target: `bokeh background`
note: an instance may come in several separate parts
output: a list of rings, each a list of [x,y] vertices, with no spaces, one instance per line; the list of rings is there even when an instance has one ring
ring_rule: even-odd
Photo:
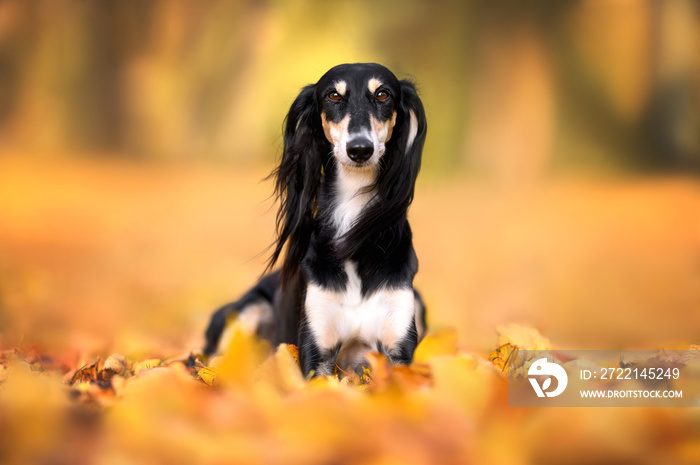
[[[426,297],[431,329],[456,327],[461,347],[482,354],[494,349],[496,326],[517,321],[533,326],[565,349],[682,348],[699,341],[700,314],[700,3],[691,0],[461,1],[169,1],[0,0],[0,348],[41,346],[46,351],[122,352],[129,355],[183,352],[199,348],[210,311],[242,293],[261,274],[275,225],[271,183],[264,180],[280,153],[282,120],[298,91],[337,63],[374,61],[416,81],[428,114],[429,132],[415,201],[410,213],[421,268],[416,282]]]

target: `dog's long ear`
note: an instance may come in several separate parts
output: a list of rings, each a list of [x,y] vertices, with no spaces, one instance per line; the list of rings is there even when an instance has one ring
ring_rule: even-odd
[[[330,152],[324,145],[325,139],[322,132],[321,123],[314,84],[305,87],[292,104],[286,119],[283,151],[280,164],[271,175],[275,180],[275,193],[279,202],[279,208],[276,219],[277,225],[277,239],[266,270],[271,270],[279,259],[286,244],[288,244],[286,256],[282,268],[281,283],[287,282],[296,272],[308,248],[314,214],[316,207],[316,197],[321,180],[324,154]]]
[[[425,111],[413,83],[407,80],[400,81],[401,93],[397,108],[397,118],[392,137],[387,143],[386,151],[380,160],[381,168],[376,184],[376,198],[346,235],[343,240],[336,248],[338,258],[347,259],[354,255],[364,244],[383,237],[388,237],[398,241],[401,229],[399,226],[406,220],[406,213],[413,199],[415,183],[421,164],[421,158],[427,130]]]
[[[427,125],[425,112],[422,103],[412,82],[408,80],[401,80],[401,93],[400,110],[397,116],[397,125],[400,125],[396,140],[396,152],[402,154],[402,162],[393,164],[398,173],[390,172],[385,174],[391,178],[391,185],[386,187],[393,187],[390,197],[396,198],[402,202],[407,202],[406,209],[413,200],[415,182],[420,168],[423,148],[427,132]]]

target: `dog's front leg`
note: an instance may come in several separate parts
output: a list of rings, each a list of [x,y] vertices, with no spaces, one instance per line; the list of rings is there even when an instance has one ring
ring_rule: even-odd
[[[415,322],[412,322],[406,333],[392,344],[391,343],[386,345],[380,340],[377,344],[377,351],[388,357],[393,364],[398,364],[407,365],[411,363],[418,341],[418,337]]]
[[[315,336],[308,318],[304,318],[300,326],[299,339],[299,360],[301,369],[304,376],[324,376],[334,374],[336,362],[341,345],[339,342],[331,346],[323,346],[321,341]]]
[[[389,289],[378,292],[368,301],[368,313],[375,316],[367,321],[377,330],[376,337],[376,345],[377,351],[387,356],[393,364],[410,364],[418,341],[418,336],[416,322],[416,313],[420,302],[416,299],[413,289]]]
[[[342,321],[345,314],[342,300],[337,293],[315,284],[310,284],[307,288],[304,304],[303,317],[299,333],[299,360],[304,376],[323,376],[333,374],[343,338],[340,329],[346,326]]]

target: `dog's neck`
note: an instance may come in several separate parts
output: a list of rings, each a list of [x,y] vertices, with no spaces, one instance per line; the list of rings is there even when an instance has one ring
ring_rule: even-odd
[[[336,239],[347,233],[358,220],[363,209],[372,202],[375,196],[374,186],[378,172],[378,168],[356,169],[347,167],[339,163],[334,174],[335,178],[332,184],[331,201],[332,210],[330,216],[331,223],[335,230],[334,235]]]

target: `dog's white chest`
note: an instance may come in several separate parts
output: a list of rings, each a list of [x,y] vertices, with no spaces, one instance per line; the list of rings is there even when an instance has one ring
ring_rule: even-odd
[[[339,178],[336,190],[336,202],[333,212],[332,219],[336,227],[336,236],[338,237],[346,233],[353,225],[357,220],[360,214],[367,204],[372,200],[374,193],[367,189],[375,182],[375,173],[371,170],[353,170],[340,167],[338,174]]]
[[[345,262],[345,269],[348,279],[345,290],[337,292],[312,284],[308,286],[305,306],[306,316],[316,340],[322,348],[331,348],[340,343],[353,339],[360,341],[372,350],[376,350],[377,342],[381,342],[384,347],[393,348],[407,332],[414,318],[415,312],[415,300],[412,288],[394,289],[381,288],[368,296],[362,296],[362,284],[353,262]]]

